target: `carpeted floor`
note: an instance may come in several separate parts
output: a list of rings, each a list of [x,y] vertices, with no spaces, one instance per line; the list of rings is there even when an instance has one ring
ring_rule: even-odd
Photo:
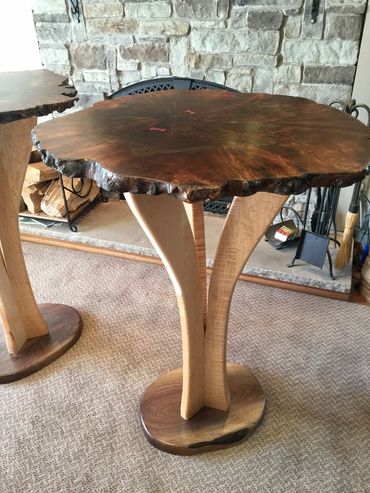
[[[179,457],[160,452],[148,444],[142,433],[139,418],[139,399],[144,389],[162,372],[181,365],[179,321],[174,293],[164,267],[26,243],[24,249],[31,280],[40,302],[62,302],[76,307],[84,318],[84,332],[76,346],[52,365],[27,379],[0,387],[0,493],[137,493],[288,492],[353,493],[370,491],[370,322],[368,307],[239,282],[233,300],[229,337],[229,359],[250,365],[264,386],[268,401],[268,409],[263,423],[247,441],[235,448],[191,457]]]

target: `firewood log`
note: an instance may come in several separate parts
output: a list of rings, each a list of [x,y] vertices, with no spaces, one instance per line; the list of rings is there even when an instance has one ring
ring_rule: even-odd
[[[64,217],[66,214],[66,209],[64,203],[62,192],[59,181],[53,181],[46,191],[41,203],[41,209],[48,215],[54,217]],[[80,206],[87,202],[92,201],[97,197],[100,192],[99,187],[93,182],[91,190],[88,196],[83,198],[79,197],[75,194],[67,190],[65,190],[68,207],[69,211],[72,212],[76,211]],[[81,195],[85,195],[88,191],[90,187],[90,180],[86,179],[83,180],[83,186],[81,192],[80,189],[81,179],[74,179],[74,186],[76,190],[78,190]],[[72,190],[72,179],[67,177],[63,177],[64,186]]]
[[[52,180],[58,178],[58,174],[57,170],[49,167],[42,162],[35,163],[29,164],[27,168],[24,182],[24,186],[29,186],[34,184]]]
[[[29,163],[33,163],[40,162],[42,161],[41,156],[39,152],[40,151],[37,151],[35,147],[33,147],[30,155],[29,162]]]
[[[26,205],[29,212],[33,213],[37,213],[41,211],[41,203],[44,196],[45,191],[47,190],[50,185],[50,181],[46,182],[37,183],[29,186],[23,186],[22,191],[22,197]]]

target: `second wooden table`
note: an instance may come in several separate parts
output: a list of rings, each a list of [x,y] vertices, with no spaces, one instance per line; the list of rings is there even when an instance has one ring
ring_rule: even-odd
[[[57,358],[71,347],[79,338],[82,326],[78,312],[72,308],[61,304],[49,304],[37,305],[31,288],[24,261],[19,234],[18,218],[22,187],[32,147],[31,130],[36,124],[38,116],[46,115],[53,111],[62,111],[73,106],[76,93],[74,88],[68,86],[68,81],[63,77],[46,70],[0,73],[0,326],[4,334],[0,334],[0,383],[5,383],[20,379],[42,368]]]

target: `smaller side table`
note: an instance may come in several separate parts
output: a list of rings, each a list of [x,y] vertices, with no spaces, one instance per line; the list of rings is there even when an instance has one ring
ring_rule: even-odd
[[[19,234],[18,217],[22,187],[32,145],[31,131],[37,122],[37,116],[42,116],[54,111],[62,111],[74,105],[76,90],[68,85],[64,77],[55,74],[47,70],[30,71],[0,73],[0,260],[0,326],[3,332],[0,336],[0,383],[6,383],[20,379],[44,367],[68,350],[80,337],[82,324],[78,312],[72,308],[61,304],[49,304],[37,305],[34,297],[25,266]]]

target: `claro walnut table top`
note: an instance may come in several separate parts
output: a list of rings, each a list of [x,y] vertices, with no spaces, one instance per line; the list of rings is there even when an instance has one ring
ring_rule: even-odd
[[[34,133],[34,142],[43,154],[43,159],[67,175],[87,176],[96,180],[106,190],[139,193],[171,193],[188,202],[218,198],[232,195],[243,196],[265,191],[283,194],[300,193],[310,187],[332,185],[345,186],[364,178],[370,159],[370,130],[350,116],[330,107],[302,98],[263,94],[242,94],[211,90],[191,91],[176,90],[124,97],[98,103],[86,110],[38,126]]]

